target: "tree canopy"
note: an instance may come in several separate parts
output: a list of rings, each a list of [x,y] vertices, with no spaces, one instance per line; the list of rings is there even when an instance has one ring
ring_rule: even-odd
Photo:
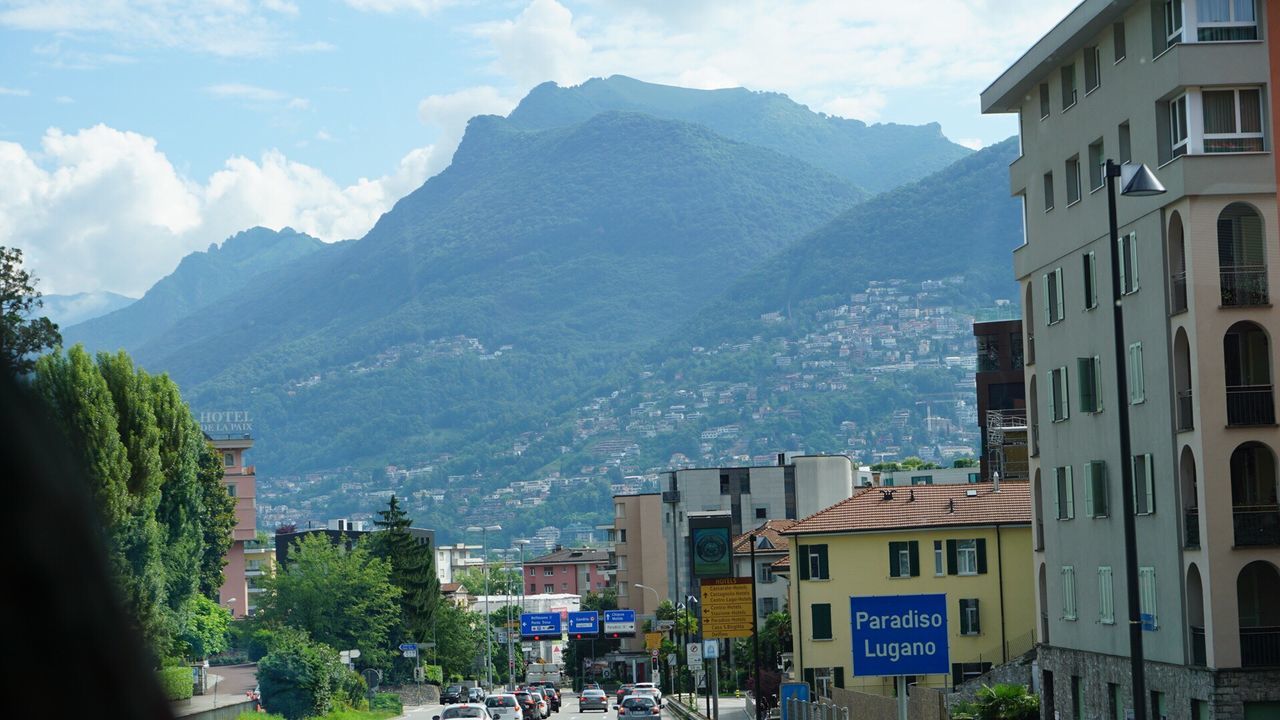
[[[22,249],[0,246],[0,367],[9,367],[19,374],[25,374],[34,368],[34,355],[61,344],[61,337],[57,325],[46,317],[35,317],[33,312],[43,306],[40,293],[36,288],[37,279],[22,267]]]

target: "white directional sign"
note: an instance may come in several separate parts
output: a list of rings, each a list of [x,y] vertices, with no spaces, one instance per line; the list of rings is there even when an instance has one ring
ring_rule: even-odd
[[[690,669],[696,671],[700,671],[703,666],[703,647],[702,643],[687,643],[686,649],[687,653],[687,663]]]

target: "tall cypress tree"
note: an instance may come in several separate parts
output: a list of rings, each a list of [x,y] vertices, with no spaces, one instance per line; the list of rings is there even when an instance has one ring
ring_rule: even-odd
[[[404,638],[421,641],[430,637],[434,615],[440,599],[439,582],[434,571],[434,549],[430,543],[419,543],[409,532],[412,521],[400,506],[397,498],[392,494],[387,509],[378,512],[379,519],[373,522],[381,531],[374,535],[373,553],[388,560],[392,568],[392,582],[402,590],[401,603]]]
[[[167,375],[148,376],[156,425],[159,432],[159,458],[163,482],[156,514],[164,537],[161,553],[166,572],[166,600],[170,610],[177,611],[196,593],[200,579],[199,568],[204,542],[205,508],[198,481],[198,465],[204,439],[177,387]]]
[[[226,554],[233,541],[233,531],[237,521],[235,513],[236,500],[229,495],[223,482],[224,470],[221,454],[201,434],[201,443],[197,463],[197,483],[201,498],[204,515],[202,552],[199,565],[199,592],[207,597],[215,599],[225,580],[223,569],[226,563]]]

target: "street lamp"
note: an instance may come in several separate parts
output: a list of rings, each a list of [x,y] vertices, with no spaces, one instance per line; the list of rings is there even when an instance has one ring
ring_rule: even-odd
[[[634,587],[649,591],[654,593],[655,601],[655,605],[653,615],[654,617],[653,630],[657,630],[658,619],[656,614],[657,608],[661,601],[658,592],[652,587],[635,582]],[[655,661],[651,663],[650,674],[650,680],[655,676],[655,672],[659,664]]]
[[[487,565],[487,531],[502,531],[501,525],[494,525],[484,526],[469,526],[466,532],[482,532],[482,570],[484,574],[485,588],[485,614],[486,654],[485,659],[486,669],[486,690],[492,690],[492,661],[491,657],[492,631],[489,602],[489,575]]]
[[[689,607],[690,603],[699,603],[698,599],[692,595],[687,595],[684,603],[682,603],[678,608],[684,612],[684,621],[681,633],[683,640],[687,647],[688,641],[688,635],[687,628],[689,621]],[[690,695],[696,700],[696,681]],[[686,646],[686,655],[685,666],[688,667],[687,648]]]
[[[1123,316],[1123,290],[1120,283],[1120,255],[1115,186],[1117,177],[1121,179],[1121,194],[1133,197],[1144,197],[1162,194],[1167,191],[1144,164],[1121,166],[1108,158],[1104,167],[1108,200],[1114,343],[1122,484],[1123,526],[1129,630],[1134,720],[1147,720],[1144,658],[1134,511],[1135,503],[1132,472],[1131,442],[1128,405],[1126,349]]]

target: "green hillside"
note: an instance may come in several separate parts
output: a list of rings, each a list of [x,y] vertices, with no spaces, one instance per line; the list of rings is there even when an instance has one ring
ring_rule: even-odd
[[[924,125],[874,124],[817,113],[779,93],[753,91],[742,88],[703,90],[660,85],[617,75],[592,79],[578,86],[562,87],[550,82],[535,87],[510,115],[511,123],[523,128],[544,129],[577,123],[604,111],[629,111],[700,124],[727,138],[769,148],[831,172],[875,194],[932,173],[972,152],[946,138],[936,122]]]

